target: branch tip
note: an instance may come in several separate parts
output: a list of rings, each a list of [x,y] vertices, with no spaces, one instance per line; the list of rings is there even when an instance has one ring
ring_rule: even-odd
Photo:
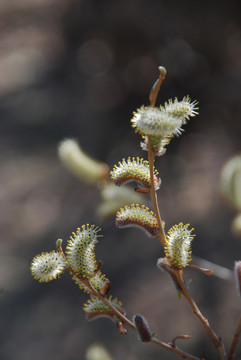
[[[189,267],[195,270],[197,270],[205,274],[206,275],[210,276],[213,275],[213,270],[211,269],[203,268],[193,264],[190,264]]]
[[[191,336],[187,335],[180,335],[176,336],[173,340],[172,343],[170,343],[171,346],[176,347],[176,341],[179,340],[186,340],[191,339]]]

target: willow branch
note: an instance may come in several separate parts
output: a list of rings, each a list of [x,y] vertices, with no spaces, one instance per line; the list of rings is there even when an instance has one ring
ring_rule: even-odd
[[[150,175],[150,181],[151,185],[150,192],[150,196],[153,204],[154,210],[157,220],[160,232],[160,236],[157,237],[165,248],[165,242],[166,240],[164,228],[162,223],[159,209],[158,205],[156,192],[154,186],[154,155],[151,144],[151,136],[148,136],[148,156]]]
[[[216,334],[210,326],[208,321],[202,314],[194,301],[190,296],[186,288],[181,275],[179,271],[175,271],[174,274],[177,280],[181,290],[184,296],[189,304],[193,310],[194,314],[202,324],[208,335],[216,347],[219,353],[222,360],[226,360],[226,356],[222,341]],[[160,241],[165,243],[165,234],[161,220],[160,216],[159,211],[156,194],[154,188],[154,180],[152,175],[151,178],[151,189],[150,193],[153,205],[158,221],[160,229],[161,235]],[[153,173],[153,153],[151,148],[149,139],[148,140],[148,158],[149,160],[150,172],[152,168],[152,173]],[[151,153],[152,155],[149,155]]]
[[[104,304],[108,306],[111,310],[122,322],[135,331],[137,331],[135,326],[134,323],[125,316],[113,306],[110,304],[108,300],[104,297],[93,287],[89,281],[89,280],[81,278],[81,277],[69,268],[68,270],[72,272],[80,281],[88,287],[91,292],[92,295],[98,297]],[[205,360],[192,355],[171,344],[166,343],[161,341],[158,339],[153,337],[150,342],[159,346],[165,349],[175,353],[179,355],[184,359],[191,360]]]
[[[162,223],[159,209],[157,199],[156,193],[154,185],[154,163],[155,155],[152,148],[151,141],[151,136],[148,136],[148,156],[150,175],[150,179],[151,185],[150,194],[154,209],[155,214],[158,222],[160,232],[160,236],[156,236],[160,241],[162,244],[164,248],[165,246],[165,242],[166,240],[164,228]],[[159,90],[162,83],[165,78],[166,74],[166,69],[160,66],[159,68],[160,74],[158,79],[155,83],[152,88],[149,96],[150,106],[155,106],[156,101]]]
[[[210,326],[208,321],[202,314],[194,301],[190,296],[186,288],[181,275],[179,271],[173,272],[177,280],[181,290],[184,296],[191,307],[195,315],[202,324],[208,335],[212,341],[215,345],[219,353],[222,360],[226,360],[226,356],[222,341],[216,334]],[[163,226],[161,220],[157,200],[156,193],[154,189],[153,166],[154,161],[154,157],[149,138],[148,139],[148,157],[150,169],[151,189],[150,194],[153,205],[156,215],[160,229],[161,236],[160,241],[165,244],[165,234]]]
[[[132,330],[137,331],[136,327],[135,327],[134,323],[125,316],[117,309],[103,296],[94,288],[88,279],[83,278],[78,274],[69,266],[68,265],[67,270],[83,283],[90,291],[92,295],[97,297],[106,305],[111,309],[112,313],[116,315],[123,323],[132,329]],[[198,358],[184,351],[183,351],[177,347],[167,343],[161,341],[156,338],[153,337],[150,342],[159,346],[165,349],[175,353],[179,355],[184,359],[191,360],[203,360],[205,359]],[[65,258],[65,254],[63,250],[61,245],[57,245],[57,249]]]
[[[199,309],[195,302],[190,296],[185,286],[182,275],[181,275],[180,271],[176,271],[175,274],[176,278],[181,289],[183,295],[186,299],[192,309],[194,314],[202,324],[208,335],[216,347],[219,353],[222,360],[226,360],[226,356],[225,352],[221,338],[219,338],[211,327],[209,323],[207,318],[203,316],[203,315]]]
[[[159,340],[155,338],[152,338],[151,342],[159,346],[163,347],[168,350],[175,353],[179,354],[183,359],[198,360],[205,360],[204,358],[196,357],[187,353],[183,351],[177,347],[173,347],[172,345],[162,342]]]
[[[232,271],[229,269],[214,263],[207,260],[199,257],[195,255],[192,255],[192,260],[199,266],[211,269],[213,270],[213,275],[220,278],[225,280],[229,280],[233,279],[233,271]],[[191,264],[190,265],[191,267]]]
[[[238,320],[234,336],[233,337],[232,343],[230,349],[228,357],[228,360],[233,360],[235,355],[235,351],[237,346],[239,337],[241,332],[241,314]]]
[[[215,345],[220,355],[221,360],[225,360],[226,356],[222,341],[211,328],[208,321],[202,314],[194,301],[190,296],[186,288],[181,275],[180,271],[175,271],[174,274],[176,278],[182,292],[187,301],[193,310],[194,314],[199,320],[202,324],[208,335],[212,341]],[[151,136],[148,136],[148,157],[150,172],[150,180],[151,184],[150,195],[153,205],[154,209],[157,219],[160,231],[160,236],[157,237],[161,242],[164,247],[166,239],[164,228],[162,223],[156,194],[154,186],[154,161],[155,155],[152,148],[151,141]],[[154,85],[152,89],[149,97],[151,106],[155,106],[156,99],[161,85],[165,77],[161,73],[158,80]]]

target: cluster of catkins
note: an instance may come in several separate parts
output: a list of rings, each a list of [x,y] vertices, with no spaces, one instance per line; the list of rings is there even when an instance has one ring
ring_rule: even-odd
[[[76,284],[90,296],[83,308],[87,318],[91,320],[99,316],[109,316],[118,323],[118,318],[113,308],[125,316],[125,311],[118,300],[107,295],[111,283],[101,271],[101,262],[97,262],[95,258],[95,246],[101,236],[99,227],[87,224],[78,229],[68,240],[65,253],[62,248],[62,240],[57,240],[57,249],[49,253],[43,253],[34,257],[31,264],[31,271],[34,278],[40,282],[48,282],[59,277],[64,270],[68,270]],[[170,100],[162,106],[158,107],[150,106],[143,106],[135,111],[131,122],[136,132],[140,133],[143,139],[141,143],[142,150],[148,150],[148,142],[150,141],[152,150],[154,155],[164,155],[166,147],[174,136],[180,136],[183,131],[182,127],[189,119],[197,114],[196,102],[192,102],[187,96],[180,101],[176,100]],[[168,230],[165,240],[165,254],[168,261],[168,266],[178,269],[188,266],[191,259],[190,245],[193,238],[192,233],[193,229],[189,229],[189,224],[180,223]],[[129,157],[116,164],[111,172],[111,177],[114,183],[119,186],[131,181],[135,181],[143,193],[150,191],[151,186],[150,167],[148,161],[138,158]],[[120,209],[116,215],[116,223],[118,227],[135,226],[141,227],[152,236],[160,236],[160,230],[156,214],[144,205],[133,204]],[[159,189],[161,182],[157,170],[153,169],[154,191]],[[136,326],[142,321],[138,316],[135,320]],[[166,267],[167,262],[163,263],[159,261],[159,267]],[[101,294],[106,301],[104,302],[96,294]]]

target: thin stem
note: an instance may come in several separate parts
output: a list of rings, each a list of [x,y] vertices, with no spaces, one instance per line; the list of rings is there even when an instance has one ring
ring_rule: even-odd
[[[202,268],[196,265],[192,264],[191,265],[190,263],[189,268],[195,269],[193,270],[197,270],[205,274],[206,275],[210,276],[213,275],[213,270],[211,269]]]
[[[97,297],[106,305],[107,305],[118,318],[129,327],[135,331],[137,331],[137,330],[133,322],[131,321],[113,306],[112,306],[110,302],[95,289],[92,285],[88,279],[84,279],[78,274],[69,266],[68,265],[67,270],[71,273],[77,278],[85,285],[88,287],[92,295]],[[157,339],[153,337],[150,342],[168,350],[175,353],[179,354],[183,359],[192,360],[205,360],[191,355],[175,346],[168,344]],[[65,258],[65,254],[63,250],[61,245],[57,245],[57,249]]]
[[[235,332],[233,338],[229,353],[228,360],[233,360],[235,355],[235,352],[238,341],[241,331],[241,314],[238,320]]]
[[[135,326],[133,322],[132,322],[125,316],[113,306],[109,303],[109,301],[98,292],[91,284],[88,279],[83,279],[70,268],[68,270],[72,272],[79,280],[89,288],[93,296],[95,296],[99,298],[104,304],[108,306],[117,317],[124,323],[135,331],[137,331]],[[179,354],[183,359],[194,360],[205,360],[191,355],[175,346],[172,345],[161,341],[156,338],[153,337],[150,342],[168,350],[175,353]]]
[[[194,301],[190,296],[186,288],[180,271],[174,271],[173,274],[177,281],[184,296],[191,307],[195,315],[199,320],[202,324],[211,340],[215,345],[220,355],[221,360],[225,360],[226,356],[222,341],[211,328],[208,321],[202,314]],[[152,148],[151,141],[151,136],[148,136],[148,157],[150,172],[150,180],[151,184],[150,195],[153,205],[154,209],[157,219],[160,231],[160,236],[157,237],[161,242],[163,246],[165,246],[166,238],[164,228],[162,224],[157,198],[154,186],[154,163],[155,155]],[[155,106],[156,99],[161,85],[165,77],[161,74],[152,89],[149,97],[151,106]]]
[[[164,79],[165,79],[166,73],[166,69],[164,67],[160,66],[159,68],[160,74],[158,79],[153,86],[150,93],[149,98],[150,104],[151,106],[155,106],[156,99],[161,85]]]
[[[214,263],[207,260],[194,255],[192,255],[192,260],[198,265],[202,267],[208,268],[213,270],[213,275],[220,278],[225,280],[229,280],[233,279],[233,271],[232,271],[229,269]]]
[[[76,274],[75,274],[81,282],[83,282],[90,290],[92,294],[93,295],[97,297],[115,313],[115,315],[127,325],[134,330],[136,330],[135,325],[125,316],[117,309],[109,303],[109,301],[96,290],[89,281],[89,280],[81,278],[81,277]]]
[[[226,359],[225,351],[221,340],[212,329],[209,324],[207,319],[203,316],[193,299],[190,296],[186,288],[182,277],[180,272],[177,271],[173,273],[176,278],[184,296],[193,310],[195,315],[203,325],[208,335],[211,339],[215,345],[219,353],[222,360]],[[159,209],[157,201],[156,193],[154,189],[153,165],[154,161],[154,157],[149,138],[148,139],[148,156],[150,171],[151,188],[150,193],[151,198],[153,205],[157,218],[161,233],[161,238],[158,238],[161,242],[165,244],[165,233],[162,224],[159,212]]]
[[[157,345],[165,348],[166,349],[176,353],[180,355],[183,359],[198,360],[206,360],[203,358],[196,357],[187,353],[183,351],[177,347],[175,346],[174,348],[172,345],[162,342],[159,340],[155,338],[152,338],[151,342]]]
[[[185,286],[182,275],[181,275],[180,271],[176,271],[175,274],[176,278],[181,289],[183,295],[186,299],[192,309],[194,314],[202,324],[208,335],[216,347],[219,353],[222,360],[226,360],[226,356],[222,341],[216,334],[209,324],[208,320],[202,314],[194,301],[190,296]]]
[[[154,209],[155,214],[158,222],[160,232],[160,236],[156,236],[160,241],[162,244],[164,248],[165,246],[166,238],[164,228],[162,223],[159,209],[157,199],[156,193],[154,185],[154,163],[155,155],[152,148],[151,143],[151,136],[148,136],[148,156],[150,175],[150,179],[151,185],[150,194]],[[149,96],[150,106],[155,106],[156,101],[159,90],[162,83],[165,78],[166,74],[166,69],[162,67],[159,67],[160,74],[158,79],[155,83],[152,88]]]
[[[160,236],[158,236],[158,237],[164,248],[165,246],[166,238],[164,228],[162,223],[159,209],[157,199],[157,197],[154,185],[154,155],[151,144],[151,136],[148,136],[148,156],[150,175],[150,184],[151,182],[150,194],[154,209],[155,214],[157,219],[160,232]]]

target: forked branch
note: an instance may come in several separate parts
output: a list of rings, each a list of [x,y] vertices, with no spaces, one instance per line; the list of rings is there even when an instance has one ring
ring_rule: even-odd
[[[122,322],[124,324],[131,328],[131,329],[135,331],[137,330],[133,322],[130,320],[124,315],[114,307],[110,304],[110,302],[95,289],[88,280],[84,279],[80,277],[76,274],[69,268],[68,270],[72,272],[76,277],[88,287],[92,294],[94,296],[98,297],[103,303],[109,307],[112,311]],[[172,343],[170,344],[164,342],[154,337],[152,337],[150,341],[150,342],[159,346],[165,349],[175,353],[179,355],[184,359],[191,360],[205,360],[205,359],[197,357],[194,356],[182,350],[178,347]]]

